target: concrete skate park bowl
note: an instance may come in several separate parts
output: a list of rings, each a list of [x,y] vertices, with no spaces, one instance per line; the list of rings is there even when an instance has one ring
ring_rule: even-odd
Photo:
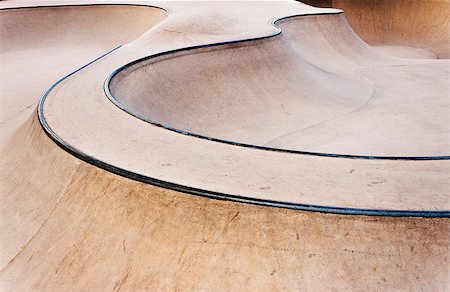
[[[0,1],[1,96],[0,229],[0,289],[5,291],[74,290],[309,290],[448,290],[450,193],[449,84],[448,37],[449,13],[447,1],[402,1],[404,5],[391,5],[385,1],[369,1],[369,11],[357,1],[339,1],[346,9],[317,8],[293,1],[169,2],[133,1],[98,2],[30,1]],[[360,37],[351,28],[364,27],[368,18],[373,25]],[[391,25],[404,15],[402,26]],[[381,21],[378,11],[389,11]]]

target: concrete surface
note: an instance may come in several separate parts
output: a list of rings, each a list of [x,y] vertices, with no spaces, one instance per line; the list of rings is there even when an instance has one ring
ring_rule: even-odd
[[[0,192],[0,289],[4,291],[75,290],[307,290],[448,290],[450,190],[448,99],[448,60],[425,59],[429,46],[407,60],[388,56],[399,47],[388,48],[389,55],[373,49],[356,37],[339,10],[314,8],[292,1],[270,2],[175,2],[119,1],[113,3],[151,5],[164,9],[122,5],[5,9],[41,5],[112,3],[104,1],[5,1],[0,3],[1,45],[1,81]],[[205,139],[150,124],[144,118],[179,130],[246,143],[279,147],[363,156],[383,156],[378,159],[333,157],[247,147]],[[34,111],[40,96],[58,79],[108,52],[112,52],[54,84],[41,101],[38,117]],[[290,130],[321,124],[322,130],[300,133],[305,136],[282,135]],[[165,54],[126,67],[108,82],[114,71],[134,61],[158,54]],[[192,49],[182,48],[256,38],[261,39]],[[105,86],[110,88],[116,104],[105,94]],[[294,16],[274,25],[273,20]],[[122,109],[142,116],[137,118]],[[164,52],[181,49],[177,54]]]
[[[346,0],[306,0],[305,2],[314,6],[323,7],[331,7],[345,10],[346,17],[357,34],[365,41],[371,45],[386,47],[383,51],[388,54],[400,55],[403,57],[412,58],[423,57],[423,53],[427,52],[428,57],[432,56],[439,58],[449,58],[450,54],[450,16],[448,12],[450,9],[450,1],[446,0],[398,0],[394,1],[384,0],[366,0],[362,1]],[[400,46],[404,48],[400,52],[396,49]],[[419,49],[422,53],[417,54]]]
[[[193,53],[151,58],[135,64],[119,72],[111,81],[110,89],[113,96],[126,110],[147,120],[169,127],[204,136],[240,143],[299,151],[354,155],[407,157],[416,156],[446,156],[450,150],[449,135],[449,114],[448,83],[444,81],[449,77],[450,62],[430,60],[416,61],[394,59],[380,55],[358,39],[351,31],[343,15],[293,17],[276,23],[284,33],[272,39],[243,44],[197,50]],[[433,119],[428,118],[433,111]]]

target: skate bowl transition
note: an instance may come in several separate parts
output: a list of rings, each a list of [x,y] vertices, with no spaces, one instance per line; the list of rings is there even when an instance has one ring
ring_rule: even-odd
[[[12,1],[0,1],[1,120],[0,131],[0,216],[0,291],[81,290],[333,290],[448,290],[450,191],[449,1],[365,1],[307,1],[312,5],[335,8],[319,8],[294,1],[160,1]]]

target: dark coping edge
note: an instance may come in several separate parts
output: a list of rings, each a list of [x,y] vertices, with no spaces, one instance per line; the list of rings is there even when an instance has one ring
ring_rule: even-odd
[[[113,173],[133,180],[176,191],[213,199],[273,207],[292,209],[296,210],[348,215],[384,216],[397,217],[438,217],[436,218],[450,217],[450,210],[437,210],[433,211],[423,210],[398,210],[376,209],[366,209],[315,205],[273,201],[228,194],[195,188],[153,178],[126,170],[107,163],[86,154],[66,142],[54,132],[48,124],[44,115],[43,109],[45,101],[50,92],[63,81],[73,75],[101,59],[112,53],[121,47],[121,45],[111,50],[72,72],[64,76],[56,82],[44,93],[39,102],[37,110],[38,119],[46,134],[60,147],[72,155],[88,163]],[[226,43],[235,43],[272,37],[281,33],[281,31],[278,27],[278,32],[268,36],[247,40],[230,41]],[[218,44],[211,44],[199,47],[212,46]],[[187,49],[179,49],[179,51]]]
[[[171,12],[170,9],[149,4],[142,4],[122,3],[82,3],[78,4],[60,4],[38,5],[25,6],[15,7],[0,7],[0,11],[3,10],[19,10],[28,9],[51,8],[68,8],[81,7],[104,6],[131,6],[140,7],[153,8],[161,10],[168,16]]]

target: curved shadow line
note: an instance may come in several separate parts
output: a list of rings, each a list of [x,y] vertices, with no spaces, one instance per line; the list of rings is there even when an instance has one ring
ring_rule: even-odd
[[[297,17],[306,15],[293,15],[273,20],[272,24],[278,31],[268,36],[215,43],[187,47],[166,51],[140,58],[122,66],[109,75],[104,84],[104,91],[110,101],[122,110],[131,115],[143,121],[164,129],[185,135],[207,140],[231,145],[241,147],[277,152],[325,157],[363,159],[382,160],[408,160],[412,161],[425,160],[450,160],[450,155],[436,156],[388,156],[366,155],[339,154],[308,151],[286,149],[270,147],[244,143],[221,139],[195,133],[167,126],[131,111],[124,105],[117,100],[112,94],[110,90],[110,84],[112,79],[120,72],[129,67],[144,61],[182,52],[204,48],[223,46],[231,44],[235,44],[251,42],[271,38],[281,34],[281,29],[276,26],[276,22],[290,18]],[[311,14],[315,16],[320,15],[327,15],[331,13],[326,13],[322,14]],[[341,12],[335,14],[343,14]]]
[[[56,82],[44,93],[39,102],[37,110],[38,119],[45,132],[59,147],[81,160],[105,170],[133,180],[176,191],[213,199],[273,207],[292,209],[296,210],[338,214],[345,215],[387,216],[394,217],[430,217],[435,218],[450,217],[450,210],[403,210],[371,209],[325,206],[275,201],[228,194],[201,189],[182,185],[150,177],[136,173],[127,170],[113,165],[86,154],[69,144],[56,134],[47,123],[43,109],[45,101],[51,91],[63,81],[73,75],[101,59],[112,53],[122,46],[119,46],[88,63],[63,77]]]

